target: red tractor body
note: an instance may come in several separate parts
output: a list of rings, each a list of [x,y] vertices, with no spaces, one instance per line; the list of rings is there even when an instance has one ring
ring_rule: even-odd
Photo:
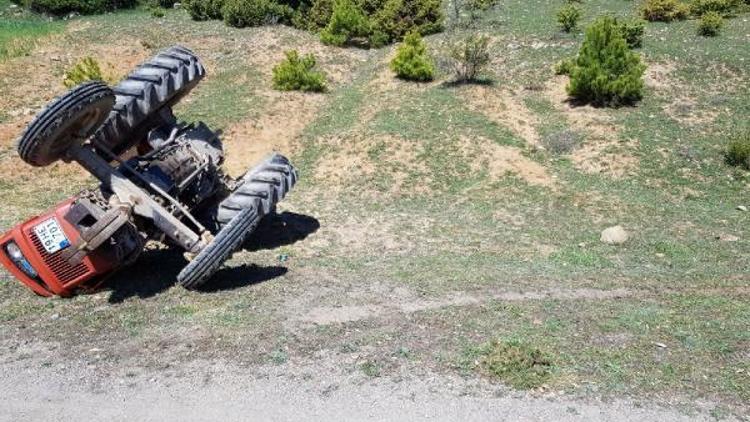
[[[71,198],[43,214],[32,218],[14,227],[0,238],[0,261],[10,273],[38,294],[44,296],[58,295],[63,296],[71,296],[76,290],[91,284],[116,267],[118,263],[110,257],[109,248],[100,248],[84,257],[79,263],[73,265],[61,256],[66,248],[80,241],[80,229],[65,218],[77,198]]]

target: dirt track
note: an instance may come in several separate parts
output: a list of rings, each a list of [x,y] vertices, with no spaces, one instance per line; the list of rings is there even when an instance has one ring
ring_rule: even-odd
[[[359,373],[344,374],[332,369],[334,362],[313,362],[299,366],[289,363],[250,370],[217,362],[195,362],[149,378],[112,378],[94,368],[74,364],[66,367],[42,367],[36,358],[3,363],[0,378],[0,421],[68,421],[72,420],[143,421],[161,421],[173,419],[178,414],[181,421],[245,420],[284,421],[298,420],[315,421],[404,420],[463,421],[552,421],[598,420],[619,421],[664,421],[711,420],[707,415],[684,414],[672,409],[659,408],[626,401],[603,402],[534,397],[499,389],[493,395],[479,382],[453,377],[427,374],[388,378],[365,378]]]

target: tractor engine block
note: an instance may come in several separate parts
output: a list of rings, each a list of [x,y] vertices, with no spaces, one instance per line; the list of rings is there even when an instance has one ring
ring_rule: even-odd
[[[148,142],[153,151],[130,160],[126,163],[136,170],[147,180],[192,208],[199,205],[222,189],[224,177],[220,169],[224,156],[221,142],[215,133],[202,123],[195,125],[184,126],[178,125],[167,125],[153,130],[149,133]]]

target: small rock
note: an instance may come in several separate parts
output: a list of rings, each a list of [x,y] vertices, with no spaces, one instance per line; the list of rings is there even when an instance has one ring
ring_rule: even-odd
[[[93,348],[89,350],[89,352],[94,353],[102,352],[104,350],[100,348]]]
[[[738,205],[736,209],[740,211],[746,212],[748,209],[747,207],[743,205]]]
[[[50,316],[51,321],[52,320],[56,320],[60,318],[60,314],[56,313]]]
[[[728,234],[722,234],[718,236],[717,235],[717,239],[724,242],[735,242],[739,240],[739,237],[734,235]]]
[[[622,226],[618,225],[607,228],[602,231],[600,239],[603,243],[615,245],[621,244],[627,241],[629,237],[627,233]]]

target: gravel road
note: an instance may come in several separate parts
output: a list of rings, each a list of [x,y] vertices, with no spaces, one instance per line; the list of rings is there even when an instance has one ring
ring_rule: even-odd
[[[0,421],[159,421],[170,420],[193,421],[301,421],[582,421],[676,421],[713,420],[704,412],[685,413],[676,409],[620,400],[606,402],[595,400],[582,401],[546,394],[537,396],[509,391],[480,381],[430,373],[382,378],[368,378],[360,372],[345,373],[335,369],[335,362],[287,363],[262,367],[243,367],[230,363],[204,362],[178,363],[165,370],[152,371],[141,368],[102,368],[88,364],[42,365],[33,358],[2,360],[0,370]]]

